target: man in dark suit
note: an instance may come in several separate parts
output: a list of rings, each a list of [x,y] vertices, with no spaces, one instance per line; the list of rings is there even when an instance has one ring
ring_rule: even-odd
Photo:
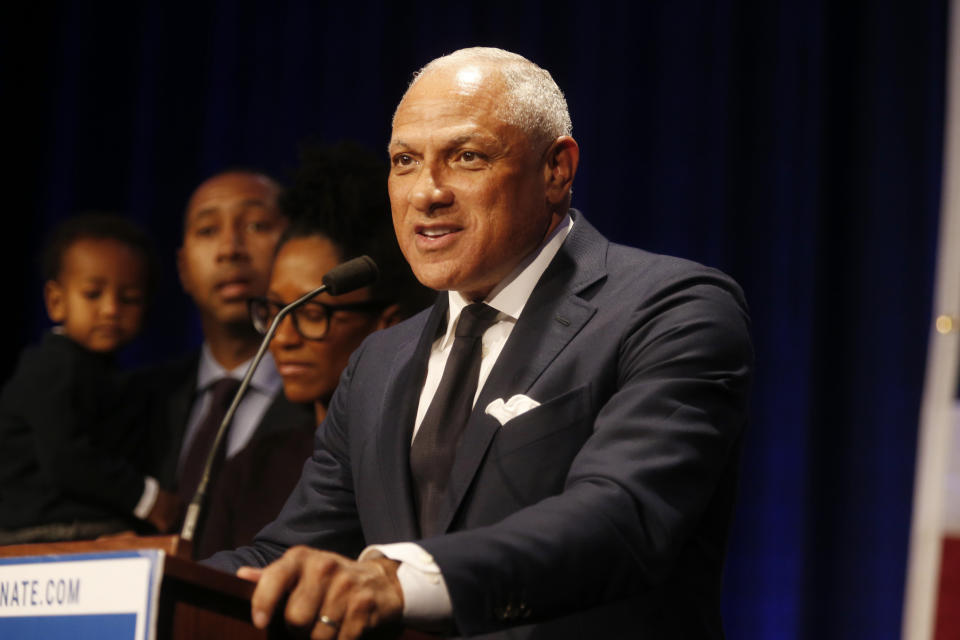
[[[548,73],[514,53],[470,48],[433,61],[415,78],[394,115],[389,190],[398,241],[419,280],[445,292],[431,311],[369,338],[354,355],[330,406],[313,456],[279,518],[259,533],[253,546],[215,556],[210,563],[257,582],[252,617],[262,627],[276,611],[291,626],[310,630],[314,638],[356,638],[367,628],[395,624],[459,635],[528,638],[721,638],[720,586],[752,360],[744,301],[737,285],[717,270],[609,243],[570,204],[570,190],[580,157],[563,97]]]
[[[265,294],[277,241],[289,222],[278,206],[279,186],[270,177],[247,171],[228,171],[209,178],[192,193],[185,212],[183,242],[176,259],[183,289],[194,300],[199,312],[205,340],[200,351],[151,373],[150,380],[159,400],[157,437],[160,456],[157,474],[161,484],[176,489],[185,505],[191,499],[210,448],[210,438],[249,363],[261,342],[248,316],[247,298]],[[224,454],[208,491],[207,503],[214,506],[241,491],[246,493],[250,506],[238,517],[204,517],[195,538],[195,556],[202,557],[249,542],[253,534],[276,515],[297,479],[303,462],[310,454],[315,420],[310,406],[290,403],[282,393],[282,381],[269,354],[258,369],[232,423],[222,448]],[[257,470],[258,487],[223,486],[216,478],[251,459],[249,452],[254,450],[263,467]]]

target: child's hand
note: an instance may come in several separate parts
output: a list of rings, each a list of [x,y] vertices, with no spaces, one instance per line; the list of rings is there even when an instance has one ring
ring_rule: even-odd
[[[167,533],[173,530],[179,523],[182,507],[181,502],[177,495],[168,491],[161,489],[158,493],[157,499],[151,511],[146,518],[160,533]]]

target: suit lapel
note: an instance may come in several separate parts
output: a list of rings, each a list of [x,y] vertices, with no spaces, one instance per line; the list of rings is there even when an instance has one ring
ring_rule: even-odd
[[[607,241],[581,217],[576,222],[563,246],[540,279],[480,393],[458,449],[449,484],[449,502],[442,518],[441,528],[445,531],[449,527],[500,425],[498,421],[485,413],[486,406],[496,398],[508,399],[513,395],[527,392],[562,350],[568,345],[596,311],[595,307],[577,295],[604,277]]]
[[[417,342],[408,342],[399,348],[389,368],[391,384],[386,389],[383,397],[379,445],[381,449],[379,457],[382,482],[392,499],[387,501],[399,540],[407,540],[419,537],[419,530],[413,498],[413,491],[409,468],[409,450],[421,391],[426,374],[431,348],[438,331],[446,317],[448,297],[440,294],[430,313]]]
[[[181,366],[176,367],[172,376],[179,379],[171,385],[172,390],[167,400],[167,409],[164,413],[165,417],[165,422],[163,426],[166,452],[163,459],[162,477],[170,487],[175,486],[177,479],[177,472],[179,459],[190,411],[196,395],[197,374],[199,355],[188,358]]]

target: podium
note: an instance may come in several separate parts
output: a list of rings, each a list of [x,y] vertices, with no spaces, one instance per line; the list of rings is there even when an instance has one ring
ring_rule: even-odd
[[[251,623],[250,600],[255,587],[253,583],[196,563],[189,559],[189,551],[176,536],[128,537],[124,536],[91,541],[69,542],[0,546],[0,559],[21,557],[50,556],[67,556],[75,554],[98,554],[119,551],[154,550],[164,551],[164,556],[156,621],[156,640],[202,640],[227,638],[231,640],[285,640],[293,637],[277,616],[265,630],[259,630]],[[389,637],[401,640],[436,640],[440,637],[405,628],[398,632],[376,637]]]
[[[156,619],[156,639],[161,640],[196,640],[210,638],[227,638],[235,640],[288,638],[288,634],[282,625],[272,625],[266,630],[255,629],[250,620],[250,600],[255,584],[201,565],[179,556],[184,554],[178,536],[156,536],[152,537],[121,537],[92,541],[18,545],[0,547],[0,558],[61,555],[84,553],[101,554],[105,552],[156,549],[165,552]]]

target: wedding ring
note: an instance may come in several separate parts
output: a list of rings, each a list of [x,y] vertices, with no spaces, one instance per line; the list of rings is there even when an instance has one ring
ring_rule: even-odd
[[[325,615],[321,614],[318,618],[318,621],[322,624],[329,626],[335,630],[339,630],[339,623],[338,623],[332,619]]]

